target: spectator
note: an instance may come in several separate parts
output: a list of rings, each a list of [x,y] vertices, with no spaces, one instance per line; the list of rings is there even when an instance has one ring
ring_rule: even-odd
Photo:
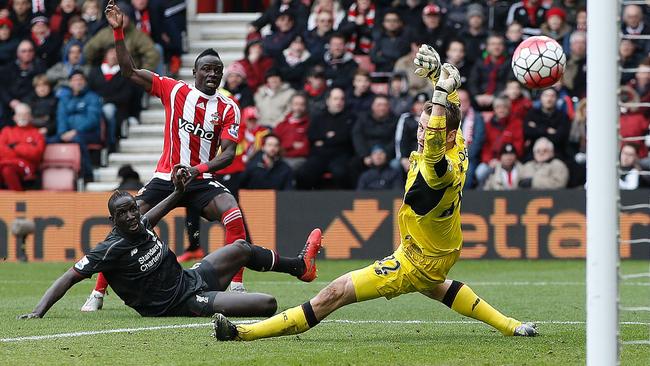
[[[637,51],[636,46],[631,40],[623,39],[619,42],[619,63],[622,69],[627,69],[636,68],[640,61],[639,53]],[[630,72],[621,72],[620,79],[620,85],[626,84],[635,77],[634,73]]]
[[[552,88],[547,88],[540,94],[541,107],[530,109],[525,117],[524,132],[525,159],[527,160],[533,157],[533,143],[543,136],[549,139],[557,150],[556,156],[563,159],[567,147],[568,137],[571,124],[567,114],[557,109],[557,92]]]
[[[267,72],[273,65],[273,58],[263,55],[263,48],[260,40],[253,40],[248,42],[245,48],[244,53],[245,57],[242,59],[235,62],[242,66],[245,72],[245,78],[251,91],[255,93],[259,87],[264,84],[264,77]]]
[[[21,103],[16,106],[13,118],[16,126],[3,128],[0,132],[0,190],[3,183],[7,190],[22,191],[24,181],[35,179],[37,174],[40,162],[45,149],[45,138],[39,133],[38,128],[31,125],[31,111],[28,105]]]
[[[331,13],[325,12],[319,12],[316,18],[316,27],[304,33],[304,41],[309,52],[314,58],[320,60],[323,56],[330,37],[333,33],[333,18]],[[329,1],[333,0],[326,0]]]
[[[468,7],[467,16],[467,27],[461,33],[460,37],[466,46],[466,59],[472,64],[480,60],[482,54],[486,47],[486,42],[488,35],[485,29],[484,20],[485,15],[482,6],[479,4],[473,4]]]
[[[162,45],[164,49],[165,62],[168,64],[168,74],[176,79],[182,64],[181,57],[184,51],[184,44],[187,33],[187,3],[183,0],[167,0],[162,4],[163,18],[163,32],[161,35]]]
[[[370,158],[370,164],[369,169],[360,176],[357,186],[357,191],[374,190],[393,190],[402,189],[403,185],[402,172],[390,166],[387,159],[387,154],[382,145],[376,145],[371,150],[369,158]]]
[[[562,8],[554,7],[547,11],[546,16],[546,22],[541,25],[541,34],[554,39],[562,46],[568,45],[567,41],[572,30],[571,26],[566,23],[566,13]]]
[[[576,24],[573,30],[587,32],[587,14],[586,9],[587,8],[583,7],[577,11],[576,16]]]
[[[648,150],[644,143],[643,139],[648,133],[649,122],[647,118],[634,107],[630,106],[631,107],[621,107],[619,125],[619,133],[622,138],[634,138],[637,140],[630,144],[636,145],[638,156],[644,159],[648,154]],[[622,102],[638,102],[639,98],[637,94],[629,87],[623,87],[620,93]]]
[[[31,21],[31,39],[35,42],[36,50],[36,56],[44,60],[48,68],[51,67],[59,61],[61,57],[62,38],[56,33],[51,31],[48,27],[48,19],[45,15],[39,14],[35,14]],[[63,0],[67,2],[71,0]]]
[[[75,0],[60,0],[59,6],[57,6],[53,14],[51,15],[50,30],[57,35],[59,39],[63,39],[67,36],[68,32],[69,21],[74,17],[80,15],[79,9],[77,9]]]
[[[125,164],[120,167],[117,174],[121,181],[116,190],[138,191],[143,188],[143,184],[140,179],[139,173],[129,164]]]
[[[569,174],[567,167],[562,161],[554,157],[554,147],[552,142],[545,137],[541,137],[534,143],[533,152],[534,159],[524,164],[522,168],[518,184],[520,188],[528,188],[544,190],[557,189],[565,188],[567,185]]]
[[[404,23],[408,26],[414,26],[419,25],[422,21],[422,13],[425,6],[427,5],[425,1],[421,0],[401,0],[397,5],[396,9],[400,12],[400,16]]]
[[[266,84],[257,91],[254,96],[255,104],[259,111],[259,122],[261,125],[273,128],[280,122],[289,109],[289,102],[295,91],[286,83],[282,79],[277,69],[270,69],[266,75]]]
[[[461,84],[466,84],[467,81],[472,68],[472,64],[467,61],[465,51],[466,48],[464,42],[458,39],[452,39],[449,43],[449,45],[446,51],[446,62],[452,64],[457,67],[459,71],[461,79]],[[426,80],[427,83],[430,84],[428,80],[424,78],[419,78],[422,80]],[[412,58],[410,63],[414,63]]]
[[[410,163],[409,158],[412,151],[417,151],[418,147],[417,133],[420,117],[424,108],[425,103],[430,99],[429,95],[425,93],[420,93],[415,96],[412,107],[410,111],[402,114],[399,118],[396,129],[395,138],[395,142],[396,148],[395,152],[397,160],[405,173],[410,169]]]
[[[511,104],[511,113],[515,118],[523,120],[526,116],[528,112],[533,106],[533,104],[529,97],[525,94],[521,84],[516,80],[511,79],[507,81],[506,88],[503,94],[510,100]]]
[[[349,6],[346,21],[342,22],[339,28],[339,32],[346,35],[349,40],[346,46],[348,51],[357,54],[369,54],[372,47],[372,37],[376,18],[376,9],[371,0],[357,0]]]
[[[163,36],[165,32],[162,3],[158,1],[140,0],[131,0],[130,3],[131,6],[124,11],[129,11],[131,12],[126,14],[132,19],[136,28],[150,37],[156,46],[156,49],[162,57],[164,54],[164,46],[167,42]]]
[[[563,84],[561,79],[555,83],[552,87],[557,93],[558,99],[557,97],[556,105],[557,109],[565,113],[571,121],[575,116],[575,103],[574,99],[579,100],[571,96],[567,88]],[[539,108],[542,105],[538,98],[537,100],[533,101],[533,107]]]
[[[243,109],[241,119],[245,125],[245,129],[246,155],[244,161],[253,156],[257,152],[261,150],[263,137],[270,133],[270,130],[266,127],[258,124],[258,116],[257,107],[251,106]]]
[[[248,29],[248,34],[257,33],[267,25],[271,25],[271,29],[274,33],[277,30],[275,22],[282,12],[291,11],[294,15],[295,19],[297,19],[297,28],[303,32],[306,28],[306,23],[310,12],[301,0],[275,0],[258,19],[249,24]]]
[[[413,101],[413,97],[408,94],[408,80],[405,74],[401,73],[394,73],[389,82],[389,92],[390,109],[394,115],[400,115],[407,112],[411,109]]]
[[[116,151],[117,138],[119,133],[118,129],[123,121],[127,119],[131,99],[135,96],[135,86],[120,73],[120,68],[115,47],[107,48],[102,65],[92,68],[88,77],[88,84],[90,89],[102,97],[103,102],[102,109],[102,114],[107,126],[106,137],[106,141],[110,153]]]
[[[325,52],[323,59],[324,72],[328,85],[333,88],[334,87],[345,89],[349,84],[349,80],[352,78],[358,67],[351,52],[347,52],[345,48],[345,37],[340,34],[334,34],[330,37],[329,46],[329,50]]]
[[[223,88],[229,92],[238,103],[241,109],[254,105],[253,94],[246,81],[246,75],[244,67],[240,63],[234,62],[225,71],[224,77],[225,81]]]
[[[409,52],[409,40],[408,33],[405,31],[403,23],[397,12],[393,10],[389,10],[384,16],[382,24],[382,30],[374,36],[374,45],[370,53],[371,59],[376,66],[376,71],[388,72],[392,71],[395,63],[398,59]]]
[[[448,0],[446,1],[438,1],[446,9],[444,10],[445,16],[445,26],[453,32],[460,32],[467,24],[468,13],[478,10],[482,14],[486,11],[478,4],[467,4],[466,0]],[[473,7],[473,5],[478,5],[480,8]]]
[[[634,78],[628,82],[627,86],[633,89],[639,97],[639,101],[644,102],[650,102],[650,58],[646,58],[637,65],[638,69],[634,75]],[[639,110],[646,118],[650,118],[650,108],[646,107],[640,107]]]
[[[526,36],[534,36],[542,34],[541,33],[540,27],[545,19],[546,13],[548,8],[542,4],[542,0],[524,0],[512,4],[509,10],[506,22],[509,25],[516,22],[523,26],[523,31]]]
[[[30,38],[31,32],[32,4],[30,0],[12,0],[12,9],[9,18],[13,24],[12,34],[15,38],[21,40]]]
[[[25,101],[31,109],[32,117],[32,125],[37,128],[42,135],[46,137],[53,137],[56,133],[56,121],[57,99],[52,92],[52,86],[46,75],[41,74],[34,77],[33,82],[34,91]]]
[[[89,153],[87,148],[87,144],[100,142],[100,123],[102,111],[102,105],[100,97],[92,91],[88,90],[86,78],[82,71],[74,70],[69,78],[69,84],[72,92],[71,95],[65,95],[59,101],[57,112],[57,136],[49,142],[61,142],[76,143],[80,146],[82,165],[82,171],[85,181],[89,182],[93,180],[93,173]]]
[[[510,65],[505,54],[504,39],[499,35],[493,34],[488,37],[487,42],[486,55],[483,60],[478,60],[474,65],[468,81],[468,89],[473,96],[476,104],[480,110],[489,110],[496,96],[504,90],[506,81],[511,73]]]
[[[396,61],[393,72],[402,72],[407,76],[409,87],[409,94],[414,95],[421,93],[433,94],[433,90],[431,82],[426,78],[419,78],[414,72],[417,66],[413,63],[421,43],[415,35],[411,37],[410,46],[410,51],[407,55],[403,56]]]
[[[570,37],[570,51],[563,76],[562,81],[572,95],[581,99],[586,96],[586,33],[582,31],[574,31]]]
[[[621,28],[623,35],[641,35],[650,36],[650,27],[646,27],[645,24],[643,10],[639,5],[627,5],[623,8],[623,12]],[[643,53],[647,54],[650,49],[648,40],[642,39],[632,40]]]
[[[566,21],[570,27],[576,27],[576,22],[577,16],[581,9],[585,9],[584,8],[586,4],[586,0],[555,0],[553,5],[562,9],[566,14]]]
[[[570,174],[568,186],[570,188],[584,186],[586,179],[586,99],[582,99],[578,104],[576,108],[576,112],[569,132],[567,154],[568,157],[566,161]]]
[[[326,100],[326,109],[319,113],[312,115],[308,132],[310,143],[310,153],[305,164],[296,172],[297,186],[302,189],[311,189],[320,185],[323,174],[327,172],[331,173],[334,186],[338,188],[344,188],[348,186],[347,181],[348,174],[347,170],[348,162],[351,156],[352,141],[350,132],[353,124],[352,116],[345,111],[345,95],[343,90],[339,88],[333,88],[328,92]]]
[[[81,70],[85,74],[89,72],[90,68],[84,64],[82,45],[76,41],[71,41],[64,47],[63,54],[63,60],[57,63],[48,69],[46,74],[49,80],[54,86],[55,91],[58,97],[62,93],[69,93],[68,80],[69,75],[75,70]]]
[[[12,31],[13,25],[12,21],[8,18],[0,18],[0,68],[16,60],[16,49],[20,40],[15,37],[12,37]]]
[[[522,164],[517,159],[516,151],[513,144],[505,144],[501,150],[499,162],[495,165],[494,170],[489,176],[483,188],[484,190],[493,191],[515,190],[518,189],[519,180],[522,169]]]
[[[70,20],[69,29],[69,36],[65,40],[65,45],[70,42],[73,41],[80,43],[83,46],[87,42],[89,38],[88,33],[87,26],[84,20],[80,16],[75,16]]]
[[[287,81],[293,89],[302,89],[304,82],[305,76],[312,65],[313,61],[310,53],[306,48],[303,37],[300,35],[295,35],[287,48],[283,50],[279,56],[275,59],[275,64],[279,71],[283,80]]]
[[[341,23],[346,17],[346,13],[338,0],[315,0],[313,4],[312,9],[307,21],[307,31],[311,31],[319,27],[319,23],[323,18],[319,17],[324,14],[327,14],[329,19],[329,25],[330,29],[337,29]]]
[[[486,9],[487,19],[486,23],[488,28],[490,32],[504,33],[506,30],[506,23],[510,5],[511,5],[511,1],[501,0],[486,0]]]
[[[352,139],[354,146],[356,158],[361,165],[357,164],[354,168],[360,172],[361,170],[371,166],[372,162],[370,155],[370,151],[373,146],[378,145],[382,146],[387,154],[389,160],[393,159],[395,154],[395,139],[394,139],[397,122],[397,117],[390,110],[390,106],[388,97],[384,95],[377,95],[374,99],[369,113],[361,114],[358,119],[352,130]],[[359,175],[355,172],[351,172],[354,177]]]
[[[306,82],[304,89],[308,96],[308,106],[309,114],[312,115],[317,111],[323,111],[326,109],[325,102],[327,85],[322,65],[317,65],[308,73]]]
[[[475,171],[481,160],[481,152],[485,138],[485,123],[481,114],[474,109],[471,104],[471,98],[468,92],[463,89],[459,89],[458,94],[460,102],[460,109],[462,118],[461,122],[463,137],[465,141],[465,146],[468,152],[469,164],[465,184],[465,188],[473,188],[475,182],[474,175]]]
[[[258,152],[247,164],[246,169],[243,175],[241,187],[247,189],[260,189],[289,190],[293,189],[293,172],[289,165],[281,158],[280,154],[281,146],[280,140],[275,134],[270,134],[264,137],[262,151]]]
[[[309,153],[309,140],[308,136],[309,120],[309,116],[307,113],[307,97],[304,93],[300,92],[292,96],[290,103],[290,111],[282,122],[275,127],[274,133],[279,138],[285,162],[295,171],[304,164]]]
[[[294,15],[290,11],[286,11],[279,14],[275,21],[275,28],[274,32],[264,37],[262,43],[265,54],[273,58],[278,59],[282,57],[283,50],[285,50],[290,44],[296,34],[300,34],[295,27]]]
[[[494,114],[485,124],[485,140],[481,152],[481,164],[476,168],[475,175],[479,188],[483,185],[489,173],[490,169],[495,167],[499,157],[499,153],[505,143],[512,143],[519,157],[523,156],[523,146],[524,142],[523,129],[523,121],[510,114],[511,103],[509,99],[503,96],[495,99],[493,104]]]
[[[416,27],[412,28],[414,35],[410,36],[413,40],[416,35],[418,39],[421,39],[423,43],[430,45],[440,52],[446,49],[448,40],[450,36],[442,20],[442,10],[438,5],[432,4],[428,4],[423,9],[421,18],[422,22]]]
[[[0,99],[1,103],[0,108],[4,109],[2,114],[5,121],[10,117],[10,109],[14,109],[18,103],[28,97],[32,92],[33,88],[32,83],[34,76],[45,73],[46,69],[45,62],[41,59],[35,57],[35,49],[33,43],[28,40],[22,40],[17,47],[17,60],[7,65],[0,70],[0,83],[3,87],[0,90]],[[0,128],[2,125],[2,121],[0,121]]]
[[[507,30],[505,34],[506,53],[511,57],[514,53],[514,52],[519,45],[523,40],[523,27],[518,23],[513,23],[507,26]]]
[[[375,95],[371,90],[371,80],[370,75],[366,70],[358,69],[354,76],[352,87],[346,95],[346,108],[352,112],[355,116],[366,111],[370,110],[370,108],[374,99]]]
[[[102,18],[102,14],[98,0],[84,0],[81,9],[81,16],[87,26],[87,32],[89,37],[93,36],[104,27],[106,26],[106,21]]]

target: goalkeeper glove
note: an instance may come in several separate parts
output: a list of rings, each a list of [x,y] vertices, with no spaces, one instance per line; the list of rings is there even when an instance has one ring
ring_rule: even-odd
[[[433,84],[440,74],[440,66],[441,64],[440,57],[436,50],[431,46],[423,44],[418,51],[414,60],[414,63],[417,67],[415,71],[415,74],[420,77],[430,79]]]
[[[446,63],[441,67],[440,76],[436,84],[432,100],[434,104],[445,106],[447,105],[447,96],[461,86],[460,75],[458,70],[453,64]]]

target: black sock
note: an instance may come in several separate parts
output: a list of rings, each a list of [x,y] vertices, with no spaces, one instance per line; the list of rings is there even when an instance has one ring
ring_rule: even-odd
[[[200,216],[197,211],[186,209],[186,215],[185,224],[188,235],[189,240],[189,244],[188,251],[192,251],[200,248]]]
[[[250,244],[253,253],[246,267],[254,270],[263,272],[266,271],[271,271],[291,274],[294,276],[300,276],[305,272],[304,261],[300,258],[296,257],[292,258],[283,257],[279,256],[276,252],[268,249]]]

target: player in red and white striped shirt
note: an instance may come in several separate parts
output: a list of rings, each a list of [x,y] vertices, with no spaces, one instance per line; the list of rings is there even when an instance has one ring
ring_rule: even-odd
[[[177,164],[188,166],[192,178],[179,205],[200,212],[203,217],[210,221],[220,220],[226,231],[225,243],[231,243],[239,239],[246,239],[244,221],[236,200],[229,190],[212,178],[212,174],[232,163],[239,138],[240,111],[235,101],[217,92],[223,73],[224,65],[215,49],[207,49],[198,56],[194,65],[195,84],[191,85],[136,67],[124,43],[123,14],[112,0],[108,4],[105,11],[108,22],[113,29],[118,60],[122,74],[133,82],[141,86],[152,95],[159,97],[165,108],[165,125],[163,150],[152,179],[139,193],[136,197],[141,213],[145,213],[175,190],[170,175],[173,167]],[[81,311],[92,311],[101,308],[107,282],[100,273],[95,289],[83,306]],[[241,270],[232,280],[231,289],[244,291]],[[199,248],[193,254],[195,259],[201,259],[205,253]]]

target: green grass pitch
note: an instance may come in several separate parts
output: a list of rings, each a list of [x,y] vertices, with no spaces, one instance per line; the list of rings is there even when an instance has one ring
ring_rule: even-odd
[[[76,364],[109,365],[135,364],[140,365],[176,364],[274,365],[582,365],[585,361],[585,266],[583,261],[461,261],[452,269],[450,277],[466,282],[482,297],[506,314],[524,320],[538,321],[541,336],[531,339],[504,337],[485,325],[473,322],[418,294],[410,294],[388,301],[380,299],[347,307],[331,315],[328,321],[301,335],[243,343],[239,342],[219,343],[210,337],[209,318],[141,318],[114,294],[108,295],[103,311],[85,314],[78,311],[93,286],[92,280],[78,283],[43,319],[20,321],[15,316],[31,311],[45,290],[70,264],[24,263],[0,263],[0,365]],[[302,303],[339,274],[366,265],[367,261],[321,261],[317,283],[306,284],[282,274],[245,272],[248,290],[271,293],[277,297],[280,310]],[[623,341],[650,339],[650,311],[621,311],[620,335]],[[621,281],[620,289],[621,307],[646,307],[650,305],[650,282],[646,277]],[[621,350],[622,365],[649,365],[650,345],[624,344]],[[72,337],[6,342],[8,338],[121,329],[135,330]],[[626,261],[621,263],[621,274],[648,272],[649,261]],[[136,328],[182,325],[186,327],[142,330]]]

